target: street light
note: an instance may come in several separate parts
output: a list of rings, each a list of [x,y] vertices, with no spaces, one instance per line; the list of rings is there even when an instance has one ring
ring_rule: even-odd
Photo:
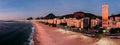
[[[65,34],[67,30],[67,26],[65,26]]]
[[[78,29],[81,31],[81,28]]]

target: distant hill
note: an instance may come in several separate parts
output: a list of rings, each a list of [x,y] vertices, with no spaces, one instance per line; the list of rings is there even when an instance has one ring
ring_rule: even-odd
[[[53,19],[57,17],[52,13],[51,13],[46,16],[42,18],[46,19]]]
[[[120,14],[115,14],[117,15],[112,15],[109,17],[120,17]]]
[[[91,13],[78,12],[74,12],[74,14],[69,14],[61,16],[61,19],[65,17],[66,18],[75,18],[80,19],[85,17],[96,18],[96,17],[101,19],[101,16],[97,16]]]
[[[83,11],[77,11],[79,12],[75,12],[72,14],[68,14],[60,16],[56,16],[52,13],[51,13],[44,17],[41,17],[41,19],[49,19],[60,18],[61,19],[65,17],[66,18],[75,18],[80,19],[86,17],[90,17],[92,19],[93,18],[97,18],[102,19],[102,17],[100,16],[94,15],[96,14],[82,12]],[[120,14],[115,15],[109,16],[110,17],[114,17],[119,16],[120,18]]]
[[[73,18],[74,15],[72,14],[67,14],[62,16],[59,18],[61,19],[65,17],[66,18]]]

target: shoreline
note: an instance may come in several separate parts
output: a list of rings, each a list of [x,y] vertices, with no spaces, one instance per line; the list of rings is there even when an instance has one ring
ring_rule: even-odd
[[[108,45],[107,43],[108,43],[108,38],[104,38],[99,40],[100,41],[95,42],[94,43],[95,39],[87,36],[82,35],[82,34],[70,31],[68,31],[65,35],[65,32],[61,32],[65,30],[61,29],[63,30],[59,29],[59,31],[57,28],[51,27],[47,25],[41,24],[37,22],[34,23],[35,27],[34,40],[34,45],[86,45],[84,44],[89,45],[93,45],[98,44],[99,45],[100,43],[104,43],[101,41],[105,41],[102,39],[106,39],[105,42],[106,40],[105,44]],[[120,43],[118,42],[120,39],[109,39],[111,42],[109,43],[113,44],[112,43],[116,45],[117,45]],[[37,27],[38,26],[40,27]],[[80,42],[82,43],[79,43]]]

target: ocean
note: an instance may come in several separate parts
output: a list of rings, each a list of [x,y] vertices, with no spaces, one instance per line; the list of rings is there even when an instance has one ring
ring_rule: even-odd
[[[32,37],[33,35],[33,27],[31,23],[29,22],[0,22],[0,45],[33,45]]]

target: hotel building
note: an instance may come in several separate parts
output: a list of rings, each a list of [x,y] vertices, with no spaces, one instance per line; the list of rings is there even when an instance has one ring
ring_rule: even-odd
[[[108,5],[107,4],[103,4],[102,7],[102,27],[107,28],[108,26]]]

